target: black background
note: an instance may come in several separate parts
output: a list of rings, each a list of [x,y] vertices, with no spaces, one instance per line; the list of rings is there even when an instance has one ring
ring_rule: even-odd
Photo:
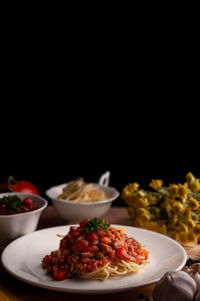
[[[121,192],[122,188],[130,182],[137,182],[146,189],[151,179],[162,178],[165,184],[177,182],[184,182],[187,171],[193,172],[195,176],[200,177],[199,158],[199,148],[198,144],[199,136],[198,119],[195,119],[195,111],[188,101],[186,110],[181,109],[187,104],[180,102],[176,108],[174,102],[160,100],[155,103],[151,100],[139,100],[133,94],[129,101],[126,101],[126,96],[121,95],[118,99],[106,99],[93,97],[91,101],[87,102],[83,99],[72,99],[66,95],[64,102],[58,101],[58,96],[52,99],[52,103],[45,103],[41,104],[35,101],[28,101],[24,104],[19,101],[11,109],[7,107],[9,111],[3,111],[8,117],[2,123],[1,156],[1,169],[0,178],[1,182],[6,181],[9,175],[13,175],[16,179],[32,181],[38,188],[41,195],[45,197],[45,190],[52,186],[64,183],[81,175],[87,181],[95,182],[99,180],[100,175],[108,170],[111,172],[110,185],[115,187]],[[123,201],[119,198],[114,205],[123,205]]]
[[[92,34],[91,23],[85,31],[78,27],[74,35],[69,29],[67,39],[57,31],[40,32],[39,28],[29,28],[28,35],[23,24],[21,30],[16,32],[12,27],[10,40],[12,45],[5,43],[2,68],[0,119],[0,182],[6,181],[9,175],[13,175],[16,179],[31,181],[37,186],[42,196],[45,196],[45,190],[51,186],[66,182],[82,175],[86,181],[96,182],[102,173],[108,170],[111,172],[110,185],[115,187],[121,192],[122,188],[130,182],[137,181],[146,189],[151,179],[162,178],[165,184],[176,182],[184,182],[186,173],[190,171],[200,178],[199,123],[199,83],[197,75],[197,54],[196,39],[192,38],[190,31],[169,29],[168,24],[159,31],[158,23],[153,29],[148,26],[139,30],[138,26],[131,34],[115,27],[105,35],[106,30],[99,27]],[[120,199],[115,204],[124,205]]]

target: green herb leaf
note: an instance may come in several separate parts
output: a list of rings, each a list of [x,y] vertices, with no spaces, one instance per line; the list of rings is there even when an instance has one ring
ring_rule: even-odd
[[[86,234],[90,234],[89,233],[98,229],[108,229],[110,225],[110,224],[105,222],[104,220],[98,218],[94,218],[88,221],[87,222],[85,226],[85,230]]]
[[[5,204],[7,209],[7,210],[11,210],[20,211],[21,210],[22,202],[20,198],[17,196],[14,195],[10,196],[4,196],[4,197],[0,199],[0,204]]]
[[[18,211],[22,210],[21,209],[22,203],[21,199],[20,199],[17,197],[13,197],[13,199],[12,199],[10,204],[11,208],[12,209]]]

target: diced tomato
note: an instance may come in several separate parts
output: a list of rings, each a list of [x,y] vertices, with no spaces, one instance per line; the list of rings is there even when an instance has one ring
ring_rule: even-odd
[[[60,281],[66,279],[67,277],[67,273],[66,272],[61,270],[58,270],[54,272],[53,276],[54,280]]]
[[[116,256],[120,257],[124,255],[123,254],[124,247],[123,246],[116,249]]]
[[[84,240],[80,240],[77,244],[76,247],[77,249],[85,252],[90,252],[92,253],[96,251],[96,250],[93,246],[89,245],[88,241]]]
[[[89,235],[88,233],[88,238],[93,241],[96,241],[97,240],[97,236],[93,230]]]
[[[88,247],[88,242],[87,242],[84,240],[79,240],[76,246],[78,250],[80,250],[87,251]]]

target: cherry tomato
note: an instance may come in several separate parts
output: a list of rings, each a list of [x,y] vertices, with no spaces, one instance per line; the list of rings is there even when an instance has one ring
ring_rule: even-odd
[[[32,209],[32,199],[31,199],[27,197],[28,198],[24,198],[23,203],[24,206],[29,209]]]

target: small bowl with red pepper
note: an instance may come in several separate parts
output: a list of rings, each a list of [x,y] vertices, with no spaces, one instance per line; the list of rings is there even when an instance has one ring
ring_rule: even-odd
[[[23,235],[34,231],[37,227],[40,216],[43,211],[47,205],[47,201],[43,198],[38,195],[34,194],[22,193],[0,193],[0,250],[7,244],[18,237]]]

